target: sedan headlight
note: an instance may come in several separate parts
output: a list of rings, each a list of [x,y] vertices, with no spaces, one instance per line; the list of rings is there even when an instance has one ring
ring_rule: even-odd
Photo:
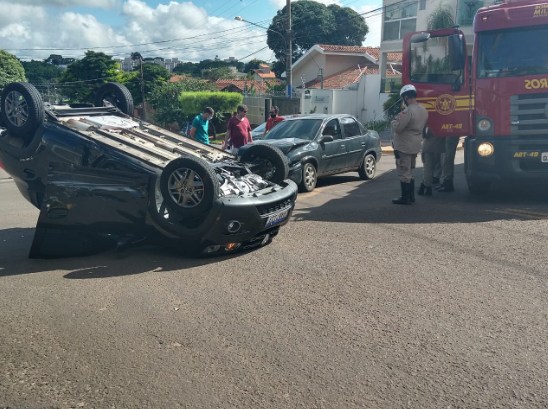
[[[483,157],[488,157],[494,154],[494,146],[490,143],[486,142],[482,142],[478,147],[478,154]]]

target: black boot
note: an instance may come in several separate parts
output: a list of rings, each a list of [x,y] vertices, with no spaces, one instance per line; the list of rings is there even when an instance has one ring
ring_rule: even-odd
[[[431,186],[429,187],[425,187],[425,196],[432,196],[432,188]]]
[[[426,185],[425,187],[424,183],[421,183],[421,184],[417,192],[417,194],[421,196],[425,194]]]
[[[401,195],[399,198],[391,200],[394,205],[395,204],[410,205],[411,203],[410,193],[411,183],[401,182],[400,181],[401,189]]]
[[[412,203],[415,202],[415,180],[413,179],[411,179],[409,192],[409,196],[410,200]]]
[[[432,184],[434,185],[438,185],[440,183],[440,179],[435,177],[432,180]]]
[[[443,184],[436,190],[439,192],[454,192],[453,180],[444,180]]]

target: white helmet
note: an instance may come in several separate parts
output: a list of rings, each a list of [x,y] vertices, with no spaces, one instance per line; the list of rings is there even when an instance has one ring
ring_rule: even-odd
[[[417,92],[415,86],[414,86],[410,84],[403,86],[400,91],[400,97],[405,93],[411,91]]]

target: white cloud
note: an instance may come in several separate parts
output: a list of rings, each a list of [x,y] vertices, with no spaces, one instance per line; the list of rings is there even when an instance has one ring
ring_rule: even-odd
[[[6,49],[23,59],[43,59],[53,53],[69,57],[82,58],[87,47],[113,47],[96,49],[118,58],[128,57],[131,51],[140,51],[145,57],[160,56],[167,58],[177,57],[184,61],[197,61],[218,56],[222,59],[230,57],[242,58],[266,46],[266,31],[251,26],[244,23],[208,15],[204,9],[190,2],[159,4],[154,8],[139,0],[126,0],[121,10],[125,23],[119,27],[113,27],[102,23],[93,16],[70,12],[60,13],[41,7],[26,5],[9,6],[10,12],[8,17],[0,14],[0,49]],[[247,58],[271,59],[272,53],[268,48]],[[21,49],[38,49],[59,48],[52,50],[23,50]],[[0,1],[0,10],[8,4]],[[155,44],[137,45],[156,42]],[[54,0],[59,3],[64,1]]]
[[[270,3],[274,6],[279,9],[282,9],[285,5],[286,7],[287,2],[286,0],[270,0]],[[342,6],[341,1],[337,0],[314,0],[320,3],[322,3],[326,5],[332,4],[336,4],[340,6]],[[294,2],[299,0],[290,0]]]
[[[72,7],[77,6],[96,7],[108,9],[114,7],[119,0],[19,0],[19,4],[39,6]]]

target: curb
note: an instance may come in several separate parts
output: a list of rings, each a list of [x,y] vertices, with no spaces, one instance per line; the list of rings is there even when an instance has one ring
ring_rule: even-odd
[[[394,152],[393,148],[391,147],[381,147],[383,155],[384,154],[390,154]],[[464,150],[464,147],[462,146],[458,146],[457,148],[457,152],[458,151]]]

